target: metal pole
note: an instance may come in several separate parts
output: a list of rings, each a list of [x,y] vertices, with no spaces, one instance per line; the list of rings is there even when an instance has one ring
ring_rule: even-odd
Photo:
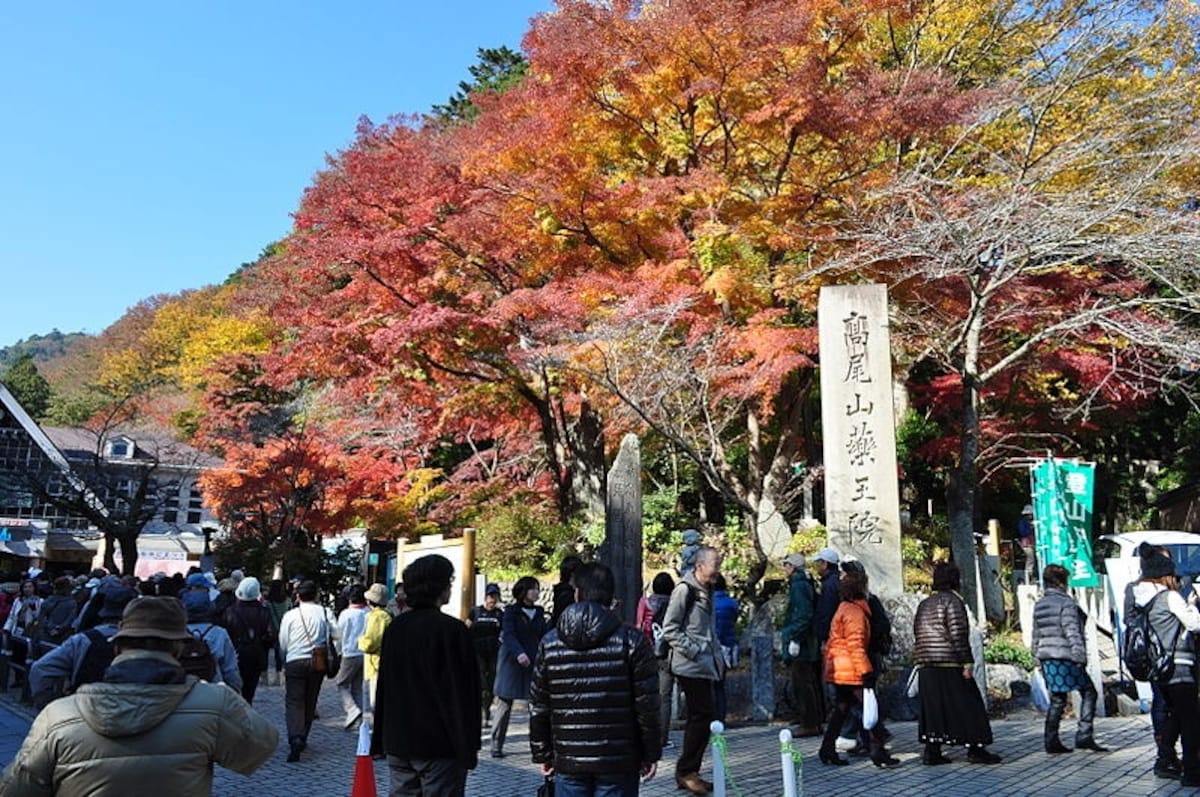
[[[723,735],[724,724],[718,720],[714,720],[710,725],[711,738],[710,743],[712,750],[714,797],[726,797],[725,768],[725,763],[718,749],[719,744],[715,740]]]
[[[780,730],[779,736],[781,747],[781,757],[784,797],[799,797],[796,768],[793,761],[791,744],[792,736],[790,729]]]

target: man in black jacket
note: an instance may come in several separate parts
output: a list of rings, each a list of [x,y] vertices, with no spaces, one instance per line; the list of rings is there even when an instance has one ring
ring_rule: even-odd
[[[545,776],[555,775],[557,797],[592,797],[599,792],[626,797],[638,794],[640,777],[647,780],[654,776],[661,749],[657,661],[643,633],[625,624],[610,609],[616,587],[611,569],[599,562],[582,564],[575,572],[576,602],[566,608],[557,626],[543,637],[534,666],[530,696],[530,738],[533,758]]]
[[[384,631],[378,677],[372,751],[386,753],[392,784],[391,795],[463,797],[468,771],[477,765],[481,726],[481,694],[474,645],[470,632],[461,621],[439,610],[449,599],[454,566],[443,556],[432,554],[415,560],[402,571],[409,610],[393,620]]]

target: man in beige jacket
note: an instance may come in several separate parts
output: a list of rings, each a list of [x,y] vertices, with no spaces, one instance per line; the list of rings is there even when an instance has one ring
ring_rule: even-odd
[[[182,641],[189,637],[184,610],[176,598],[142,597],[129,602],[114,640],[116,656],[102,681],[84,685],[73,695],[51,702],[36,718],[16,758],[0,780],[0,793],[10,797],[74,797],[142,794],[149,789],[162,795],[211,795],[213,762],[246,776],[258,768],[276,749],[279,732],[226,685],[205,683],[185,673],[176,658]]]

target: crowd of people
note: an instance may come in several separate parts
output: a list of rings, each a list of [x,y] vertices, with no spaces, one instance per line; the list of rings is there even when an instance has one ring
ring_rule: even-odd
[[[485,742],[493,758],[502,758],[515,701],[528,701],[530,755],[560,797],[638,794],[640,782],[655,776],[668,738],[675,693],[683,694],[682,739],[673,770],[677,788],[700,796],[714,789],[700,774],[712,720],[725,718],[724,677],[737,662],[737,602],[728,594],[718,549],[689,541],[676,574],[657,573],[629,625],[619,615],[615,575],[605,564],[567,557],[545,607],[540,582],[530,575],[517,579],[506,606],[499,585],[489,583],[464,623],[441,611],[449,600],[454,567],[446,558],[430,554],[407,565],[393,605],[383,584],[351,584],[326,608],[313,581],[271,582],[265,592],[258,579],[235,571],[220,581],[200,572],[143,581],[96,571],[82,578],[25,579],[13,600],[0,602],[8,654],[26,645],[29,694],[42,711],[0,785],[3,794],[51,794],[69,780],[74,793],[89,793],[89,783],[133,784],[143,756],[175,756],[162,782],[170,793],[210,793],[213,762],[247,774],[260,765],[278,745],[278,731],[251,708],[257,684],[283,678],[288,762],[299,761],[307,746],[321,684],[332,677],[342,701],[346,729],[366,725],[373,753],[387,762],[394,795],[462,795]],[[892,646],[892,623],[863,565],[826,547],[811,558],[792,553],[781,562],[788,578],[787,607],[780,631],[781,652],[790,670],[796,736],[820,737],[820,763],[849,765],[836,743],[841,736],[856,742],[849,751],[886,770],[901,764],[887,749],[892,735],[871,703]],[[964,746],[968,763],[997,764],[991,727],[975,674],[980,654],[969,609],[960,595],[960,571],[951,562],[933,568],[932,593],[916,607],[909,693],[920,698],[917,734],[928,767],[952,763],[945,747]],[[1180,588],[1168,550],[1143,545],[1140,578],[1126,593],[1126,614],[1142,609],[1172,661],[1153,679],[1156,774],[1200,786],[1200,729],[1192,635],[1200,631],[1196,594]],[[1068,571],[1054,564],[1043,569],[1044,592],[1034,608],[1033,651],[1050,695],[1043,740],[1046,753],[1107,752],[1094,735],[1097,692],[1086,670],[1085,617],[1067,590]],[[1073,748],[1059,736],[1069,692],[1081,696]]]
[[[248,775],[262,763],[278,745],[276,728],[251,708],[259,683],[283,685],[289,762],[298,761],[307,744],[322,681],[333,677],[343,701],[347,730],[369,721],[384,629],[403,604],[402,584],[391,607],[385,586],[351,584],[336,599],[337,614],[319,603],[316,583],[300,578],[270,581],[265,591],[259,579],[235,570],[221,580],[195,567],[187,573],[142,579],[94,570],[87,575],[28,573],[12,591],[0,589],[0,617],[5,655],[0,656],[0,689],[19,685],[41,713],[0,785],[0,793],[14,794],[94,793],[96,782],[128,794],[113,784],[130,784],[138,777],[135,757],[159,755],[180,758],[162,784],[168,793],[209,794],[213,762]],[[67,757],[54,759],[43,746],[61,739],[71,743]],[[77,757],[115,760],[83,766],[68,760]],[[313,664],[323,649],[326,667],[319,670]],[[127,702],[128,713],[112,702],[114,695]]]

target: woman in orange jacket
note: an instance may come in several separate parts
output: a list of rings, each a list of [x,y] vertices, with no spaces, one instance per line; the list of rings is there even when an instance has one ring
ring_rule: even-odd
[[[835,743],[844,720],[853,705],[862,705],[864,688],[874,688],[876,676],[868,655],[870,636],[870,611],[866,597],[866,573],[847,572],[842,574],[839,586],[840,603],[832,621],[824,658],[825,680],[835,686],[835,702],[827,722],[826,730],[819,754],[822,763],[834,765],[846,765],[850,762],[837,754]],[[899,760],[889,755],[884,747],[884,740],[875,727],[870,730],[870,753],[872,762],[878,767],[887,768],[899,765]]]

